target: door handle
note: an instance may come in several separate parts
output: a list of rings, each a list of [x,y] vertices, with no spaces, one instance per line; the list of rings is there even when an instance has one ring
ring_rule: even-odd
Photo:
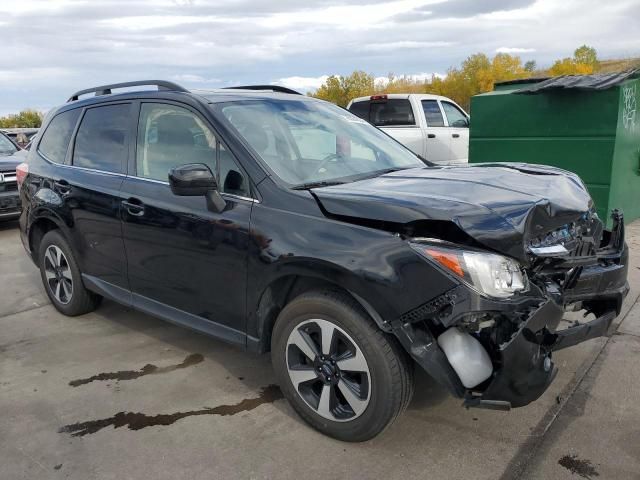
[[[460,136],[459,134],[455,133],[453,133],[452,136],[454,138],[459,138]]]
[[[431,138],[436,138],[436,135],[432,133],[429,133],[427,136],[427,137],[433,139]]]
[[[138,217],[143,216],[145,212],[143,204],[138,200],[130,198],[130,199],[121,201],[122,205],[127,211],[130,215]]]
[[[58,193],[64,195],[69,193],[71,189],[71,185],[65,180],[61,179],[62,180],[54,181],[54,186]]]

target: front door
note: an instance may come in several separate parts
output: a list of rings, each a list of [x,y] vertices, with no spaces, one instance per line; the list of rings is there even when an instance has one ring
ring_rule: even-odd
[[[453,103],[442,100],[441,104],[449,126],[449,131],[451,135],[451,154],[450,163],[468,163],[469,123],[467,115],[458,107]]]
[[[221,327],[213,332],[238,342],[244,332],[248,240],[251,209],[253,204],[247,177],[230,153],[221,143],[203,118],[185,106],[167,103],[142,103],[140,109],[136,154],[121,190],[124,243],[128,261],[129,280],[135,305],[169,316],[195,318],[197,322],[208,321]],[[208,209],[205,197],[176,196],[171,191],[168,181],[168,172],[171,167],[189,163],[205,163],[217,177],[219,188],[227,203],[224,211],[218,213]]]
[[[441,165],[445,165],[449,163],[451,156],[450,148],[451,146],[451,135],[448,128],[445,123],[443,115],[439,104],[437,100],[422,100],[421,103],[425,118],[426,124],[425,132],[427,137],[426,142],[426,153],[425,158],[431,162]]]

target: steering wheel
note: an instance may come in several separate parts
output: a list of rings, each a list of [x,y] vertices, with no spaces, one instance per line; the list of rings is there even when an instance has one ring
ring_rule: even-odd
[[[329,162],[335,159],[336,159],[340,158],[338,154],[334,153],[331,153],[322,159],[320,164],[317,168],[315,172],[316,174],[321,173],[321,170],[328,165]]]

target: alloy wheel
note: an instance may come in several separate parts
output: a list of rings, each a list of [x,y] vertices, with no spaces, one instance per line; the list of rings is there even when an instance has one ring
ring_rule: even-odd
[[[73,293],[73,281],[69,263],[61,249],[55,245],[51,245],[45,250],[44,263],[44,267],[46,282],[50,291],[59,303],[64,304],[68,304],[71,300]]]
[[[286,360],[289,375],[295,389],[300,396],[316,413],[329,420],[341,422],[351,421],[363,414],[369,404],[371,393],[371,378],[367,361],[361,350],[351,336],[332,322],[322,319],[312,319],[297,325],[291,332],[287,341]]]

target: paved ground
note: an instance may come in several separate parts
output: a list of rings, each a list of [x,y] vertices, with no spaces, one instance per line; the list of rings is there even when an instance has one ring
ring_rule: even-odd
[[[250,355],[222,343],[105,301],[97,312],[78,318],[63,318],[47,302],[37,271],[24,254],[15,224],[0,227],[0,479],[68,478],[86,479],[345,478],[445,478],[449,479],[582,478],[640,478],[640,313],[640,306],[632,307],[640,291],[640,221],[628,227],[627,236],[632,248],[631,291],[612,337],[593,340],[555,355],[561,371],[550,389],[537,403],[507,413],[464,409],[425,375],[419,375],[416,395],[410,409],[384,435],[364,444],[344,444],[320,435],[304,425],[278,393],[267,356]]]

